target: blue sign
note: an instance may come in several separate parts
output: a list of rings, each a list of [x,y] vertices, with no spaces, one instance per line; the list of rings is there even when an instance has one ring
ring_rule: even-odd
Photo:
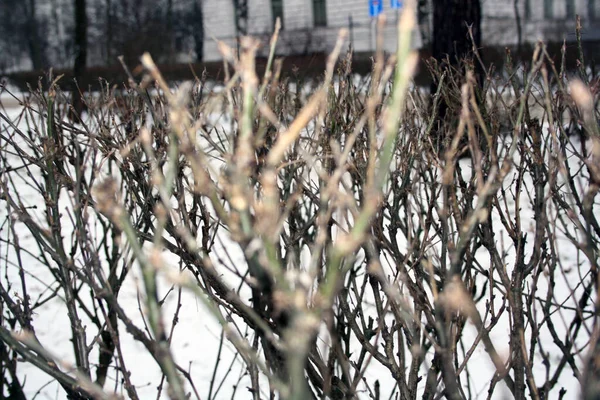
[[[401,0],[390,0],[391,4],[391,8],[400,9],[403,7],[403,1]]]
[[[383,0],[369,0],[369,13],[371,17],[375,17],[379,15],[382,12],[383,8]]]

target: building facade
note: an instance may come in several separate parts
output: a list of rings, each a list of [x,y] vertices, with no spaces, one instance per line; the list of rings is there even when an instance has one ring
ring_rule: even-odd
[[[277,49],[278,55],[328,53],[333,48],[340,28],[346,28],[349,32],[348,42],[357,53],[370,54],[375,50],[375,18],[370,16],[369,5],[373,0],[121,0],[117,1],[87,0],[88,28],[88,66],[118,65],[117,56],[124,55],[127,64],[134,65],[144,51],[150,52],[159,63],[172,63],[221,60],[216,40],[236,46],[238,34],[245,32],[262,40],[261,55],[267,55],[269,39],[277,17],[281,18],[283,27]],[[72,68],[75,53],[73,0],[38,0],[30,2],[0,0],[0,43],[0,73],[4,72],[33,69],[38,58],[45,67]],[[480,0],[482,8],[482,39],[485,46],[506,46],[543,40],[547,42],[575,41],[575,15],[581,15],[584,41],[600,41],[600,0]],[[431,0],[412,0],[418,2],[418,28],[413,36],[413,47],[427,47],[431,40],[432,24]],[[396,45],[396,25],[399,15],[398,10],[391,8],[391,2],[404,3],[410,0],[380,0],[386,20],[384,31],[386,52],[394,52]],[[35,5],[35,9],[28,13],[24,5]],[[12,10],[9,4],[20,5],[19,10]],[[244,24],[236,16],[245,15]],[[36,32],[30,31],[29,26],[36,26]]]
[[[274,26],[275,17],[280,17],[283,23],[277,53],[282,55],[327,52],[334,46],[339,29],[347,28],[350,34],[349,41],[356,52],[372,52],[375,47],[375,22],[369,12],[369,0],[247,0],[247,34],[263,38],[266,44]],[[519,41],[529,43],[539,40],[549,41],[575,40],[575,15],[581,15],[585,40],[600,40],[600,0],[517,0],[516,7],[513,1],[503,0],[480,0],[482,8],[482,40],[485,45],[517,45]],[[236,46],[235,2],[231,0],[203,0],[205,38],[204,61],[221,59],[214,38]],[[419,28],[413,36],[413,44],[416,48],[427,45],[431,36],[431,0],[420,0],[418,9],[419,19]],[[396,44],[396,25],[399,11],[390,7],[390,0],[383,0],[383,14],[387,17],[384,35],[386,39],[385,47],[386,51],[394,51]],[[261,51],[266,55],[267,45]]]

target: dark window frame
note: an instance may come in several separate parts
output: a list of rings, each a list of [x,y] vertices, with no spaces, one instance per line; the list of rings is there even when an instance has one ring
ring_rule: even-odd
[[[571,19],[575,18],[576,13],[576,9],[575,0],[566,0],[566,15],[567,19]]]
[[[327,27],[327,7],[326,0],[312,0],[313,20],[313,25],[316,27]]]
[[[544,0],[544,8],[543,12],[545,20],[546,19],[554,19],[554,0]]]
[[[275,26],[276,20],[279,16],[281,23],[281,29],[285,28],[284,27],[284,11],[283,0],[271,0],[271,7],[272,19],[273,27]]]

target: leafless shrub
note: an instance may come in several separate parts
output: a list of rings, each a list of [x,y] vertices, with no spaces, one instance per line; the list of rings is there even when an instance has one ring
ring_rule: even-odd
[[[498,397],[531,398],[598,397],[598,225],[596,195],[600,186],[597,94],[554,67],[540,44],[529,71],[510,72],[507,83],[489,80],[480,88],[471,74],[438,72],[438,91],[430,96],[409,84],[417,56],[409,50],[410,12],[401,21],[398,53],[386,61],[378,51],[370,79],[357,84],[348,56],[335,67],[343,37],[332,54],[322,82],[294,88],[280,76],[276,59],[261,80],[254,74],[255,41],[244,38],[240,56],[223,46],[224,57],[232,68],[221,91],[207,91],[203,80],[171,90],[148,55],[141,58],[148,75],[122,94],[109,87],[87,99],[89,114],[80,124],[65,119],[68,104],[58,86],[32,92],[20,113],[0,112],[3,276],[0,282],[2,394],[25,399],[24,363],[31,363],[57,381],[70,398],[141,398],[140,389],[133,381],[143,366],[129,364],[124,341],[133,337],[160,367],[163,378],[156,389],[172,398],[217,398],[224,383],[240,398],[449,398]],[[181,290],[191,291],[221,325],[224,338],[235,348],[245,375],[236,379],[230,367],[219,375],[220,355],[211,380],[201,380],[174,356],[173,334],[187,325],[178,318],[186,304]],[[39,338],[47,303],[53,303],[67,319],[73,363],[69,363]],[[139,311],[128,308],[123,291],[136,290]],[[434,110],[443,95],[450,110],[441,122]],[[564,126],[581,125],[585,137],[570,137]],[[442,138],[444,152],[431,138]]]

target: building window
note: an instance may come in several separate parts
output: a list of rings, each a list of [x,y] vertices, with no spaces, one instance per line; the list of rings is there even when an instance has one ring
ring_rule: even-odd
[[[314,26],[327,26],[326,0],[313,0],[313,16]]]
[[[591,21],[592,20],[596,19],[595,0],[588,0],[588,17]]]
[[[554,0],[544,0],[544,18],[547,19],[553,19],[554,17],[554,13],[553,6]]]
[[[284,23],[283,0],[271,0],[271,4],[272,16],[273,26],[275,26],[275,21],[276,23],[277,18],[280,18],[281,23],[281,27],[283,30],[284,24]]]
[[[567,19],[573,19],[575,16],[575,0],[567,0],[566,3],[566,15]]]

